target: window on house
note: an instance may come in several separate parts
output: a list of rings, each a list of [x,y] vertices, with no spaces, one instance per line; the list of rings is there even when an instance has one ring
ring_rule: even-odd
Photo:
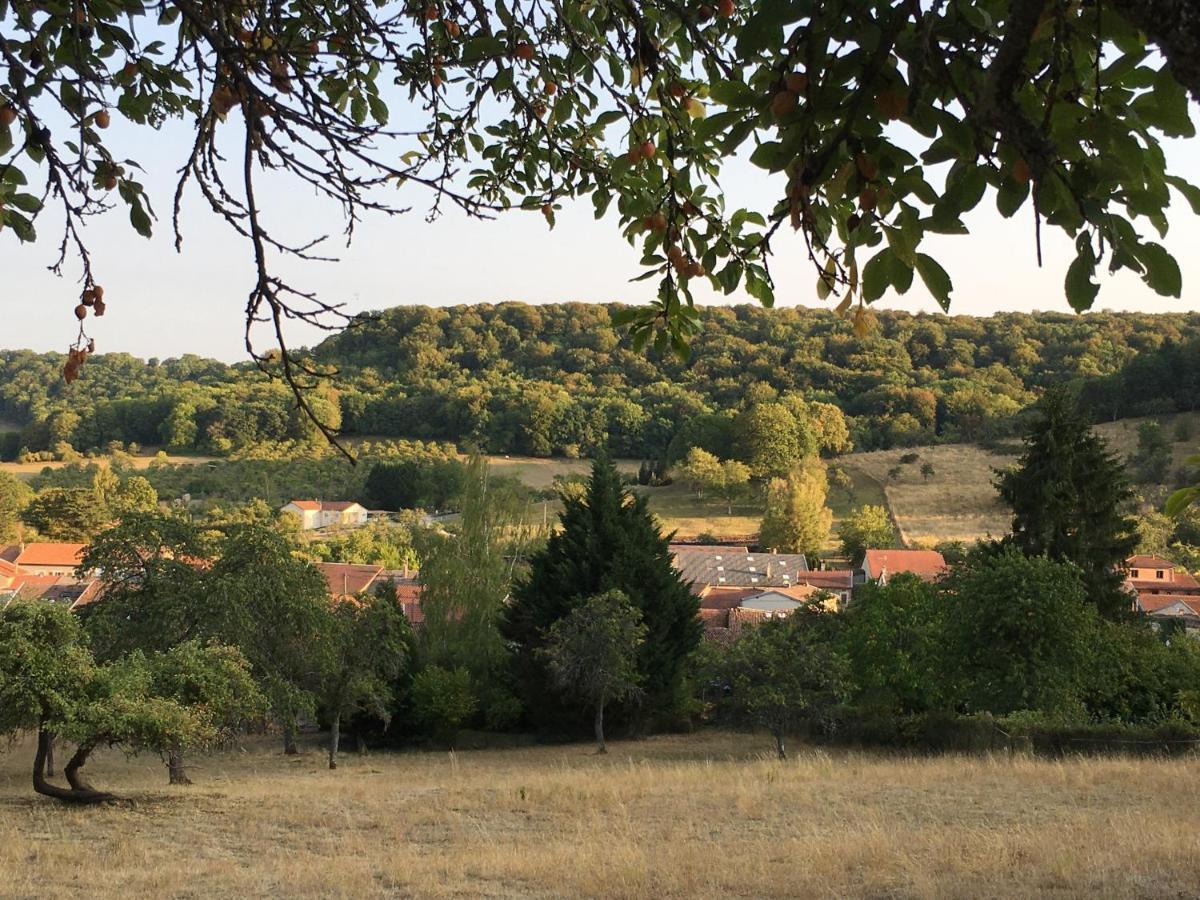
[[[1163,579],[1164,577],[1164,571],[1162,570],[1156,570],[1156,579]]]
[[[1131,572],[1131,577],[1136,580],[1139,576],[1139,570],[1137,569],[1132,569]]]

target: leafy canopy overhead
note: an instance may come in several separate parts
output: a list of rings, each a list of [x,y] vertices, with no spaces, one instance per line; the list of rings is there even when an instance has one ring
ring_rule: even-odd
[[[611,211],[659,287],[657,303],[625,316],[638,339],[685,353],[696,319],[690,288],[699,280],[772,304],[771,249],[782,228],[802,232],[820,298],[832,297],[865,328],[864,305],[921,280],[944,307],[951,301],[951,276],[925,249],[927,235],[967,233],[962,216],[990,195],[1005,217],[1030,209],[1033,222],[1063,230],[1076,244],[1064,291],[1076,310],[1093,305],[1098,266],[1133,269],[1159,294],[1180,296],[1180,269],[1154,236],[1165,234],[1172,187],[1200,210],[1200,190],[1167,172],[1160,137],[1193,135],[1187,96],[1200,97],[1200,27],[1191,0],[965,0],[949,4],[927,0],[722,0],[714,5],[570,0],[548,6],[531,0],[342,3],[95,0],[56,3],[0,2],[0,198],[6,239],[32,241],[44,202],[55,203],[66,220],[57,266],[73,253],[82,265],[81,323],[111,302],[97,286],[108,261],[90,256],[82,226],[88,217],[121,205],[138,233],[149,235],[156,219],[135,160],[118,158],[107,129],[118,117],[148,131],[175,117],[193,122],[195,140],[182,158],[173,225],[181,242],[180,198],[195,190],[251,247],[257,270],[248,292],[247,319],[268,321],[284,353],[255,357],[296,387],[312,373],[287,350],[282,324],[290,317],[331,326],[337,304],[281,280],[273,268],[280,255],[318,256],[317,245],[278,237],[254,190],[265,169],[289,176],[341,209],[348,231],[365,211],[401,212],[426,188],[434,216],[449,202],[478,217],[513,208],[541,210],[551,225],[562,202],[589,195],[599,217]],[[728,208],[719,181],[725,162],[745,157],[775,184],[777,202],[763,210]],[[66,375],[76,376],[90,345],[82,329]]]

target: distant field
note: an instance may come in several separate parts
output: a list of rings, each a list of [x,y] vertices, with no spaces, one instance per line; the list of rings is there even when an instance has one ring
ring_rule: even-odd
[[[45,468],[59,468],[70,464],[60,461],[23,463],[11,462],[0,462],[0,470],[14,475],[24,480],[30,480]],[[191,465],[224,461],[219,457],[196,455],[168,455],[164,461],[178,465]],[[153,454],[130,457],[130,463],[134,469],[143,469],[158,460]],[[83,464],[102,461],[102,459],[94,460],[83,458],[77,461]]]
[[[1200,781],[1194,777],[1196,759],[1073,758],[1057,761],[1021,757],[915,757],[795,747],[790,761],[772,760],[765,736],[703,732],[610,744],[610,755],[598,758],[587,744],[446,752],[346,755],[341,769],[330,773],[315,745],[296,758],[284,758],[273,744],[251,743],[246,752],[194,758],[193,787],[170,789],[160,760],[99,751],[87,769],[91,781],[128,798],[126,802],[90,809],[69,809],[30,793],[28,742],[0,750],[0,894],[8,898],[245,897],[603,897],[607,898],[778,897],[1192,897],[1200,881]]]
[[[572,460],[557,458],[543,458],[501,455],[488,456],[491,471],[497,474],[517,477],[530,487],[539,490],[551,487],[556,476],[587,475],[591,468],[591,461],[580,459]],[[638,460],[617,460],[616,464],[619,470],[625,472],[636,472],[640,464]]]

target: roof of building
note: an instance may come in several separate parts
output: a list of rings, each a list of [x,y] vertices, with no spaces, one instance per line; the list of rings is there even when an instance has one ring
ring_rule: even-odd
[[[19,570],[16,564],[6,559],[0,558],[0,576],[13,576],[17,574]]]
[[[294,506],[305,511],[344,511],[353,507],[362,507],[355,501],[333,501],[311,500],[292,500],[285,506]]]
[[[811,586],[831,591],[851,590],[853,585],[853,570],[848,569],[809,570],[803,577],[803,582]]]
[[[1169,598],[1170,602],[1146,611],[1148,615],[1155,617],[1177,617],[1200,618],[1200,597],[1189,596]]]
[[[1129,568],[1140,568],[1173,570],[1177,567],[1174,562],[1155,555],[1136,555],[1127,559],[1127,564]]]
[[[681,542],[673,542],[669,544],[669,549],[673,554],[685,551],[694,551],[716,553],[749,553],[749,547],[745,545],[733,545],[705,544]]]
[[[85,544],[60,542],[37,542],[18,545],[19,551],[13,562],[19,567],[28,566],[60,566],[73,568],[79,564]]]
[[[1149,614],[1153,614],[1165,608],[1178,603],[1196,607],[1200,611],[1200,596],[1189,594],[1160,593],[1139,595],[1137,599],[1137,606],[1143,611]]]
[[[1127,584],[1140,593],[1144,592],[1155,593],[1164,591],[1170,593],[1200,593],[1200,581],[1188,573],[1180,572],[1174,574],[1171,580],[1161,580],[1131,579],[1127,580]]]
[[[331,596],[352,596],[357,595],[368,589],[384,570],[383,566],[322,562],[317,564],[317,568],[325,575]]]
[[[783,587],[796,583],[808,570],[806,558],[800,554],[749,553],[738,547],[732,553],[722,547],[719,552],[708,549],[676,551],[674,555],[674,565],[684,579],[701,589],[705,586]]]
[[[863,568],[868,569],[873,577],[878,577],[883,574],[894,575],[904,573],[911,573],[925,580],[933,580],[945,573],[947,567],[944,557],[940,552],[932,550],[880,549],[867,549],[864,555]]]

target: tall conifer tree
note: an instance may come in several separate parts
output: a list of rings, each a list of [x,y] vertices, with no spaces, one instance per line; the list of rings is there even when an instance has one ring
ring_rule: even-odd
[[[678,702],[685,659],[700,641],[701,627],[697,614],[698,602],[673,566],[668,543],[650,513],[645,498],[631,495],[623,488],[618,471],[606,457],[595,461],[585,495],[565,498],[560,529],[550,537],[545,548],[532,556],[528,576],[517,586],[504,623],[504,634],[514,646],[517,678],[532,717],[543,728],[573,730],[588,724],[577,709],[566,707],[555,692],[540,651],[545,646],[547,630],[590,597],[619,589],[641,613],[647,636],[638,651],[637,666],[644,695],[639,710],[647,716],[671,711]]]
[[[1063,390],[1053,390],[1042,399],[1039,414],[1025,440],[1025,449],[1016,468],[1000,474],[996,489],[1013,511],[1011,541],[1027,555],[1073,562],[1082,570],[1088,599],[1106,616],[1115,619],[1130,608],[1130,600],[1123,587],[1125,559],[1134,552],[1138,542],[1134,521],[1122,509],[1132,496],[1123,467],[1076,409],[1071,397]]]

